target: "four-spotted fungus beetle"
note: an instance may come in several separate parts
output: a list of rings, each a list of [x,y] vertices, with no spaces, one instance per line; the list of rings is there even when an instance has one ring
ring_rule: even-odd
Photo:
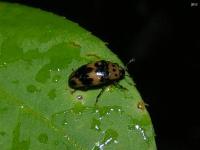
[[[124,78],[125,74],[125,69],[120,66],[116,63],[113,63],[109,61],[101,60],[93,63],[89,63],[85,65],[83,65],[76,70],[72,72],[73,73],[69,76],[69,80],[68,82],[69,86],[75,90],[86,90],[98,88],[102,88],[101,92],[100,92],[96,98],[96,102],[98,102],[98,99],[103,92],[106,86],[111,84],[115,84],[120,80]]]

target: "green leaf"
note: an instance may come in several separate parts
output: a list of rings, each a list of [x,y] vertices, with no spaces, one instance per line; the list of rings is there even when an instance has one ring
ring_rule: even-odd
[[[142,100],[131,78],[127,76],[118,83],[129,90],[124,90],[112,85],[107,87],[105,92],[101,96],[96,106],[95,100],[101,89],[90,90],[86,91],[76,91],[73,95],[68,85],[68,78],[72,71],[78,67],[89,62],[96,61],[98,58],[118,63],[123,65],[116,55],[111,52],[102,41],[97,38],[90,33],[67,19],[44,11],[15,4],[0,3],[0,146],[2,150],[12,149],[13,150],[36,150],[40,149],[44,150],[77,149],[95,149],[103,149],[124,150],[128,149],[141,150],[152,150],[156,149],[153,129],[150,118]]]

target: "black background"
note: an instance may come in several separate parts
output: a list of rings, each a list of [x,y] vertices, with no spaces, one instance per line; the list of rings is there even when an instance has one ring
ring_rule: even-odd
[[[91,32],[103,40],[109,43],[109,47],[117,54],[125,64],[133,57],[137,60],[129,66],[129,71],[134,79],[141,94],[145,102],[149,104],[148,110],[151,116],[154,126],[156,134],[156,141],[158,149],[164,150],[197,149],[200,147],[200,127],[199,106],[200,66],[200,56],[198,52],[200,48],[200,36],[199,32],[200,26],[198,22],[200,19],[200,3],[195,0],[183,3],[183,1],[155,0],[90,0],[10,0],[10,2],[16,2],[50,11],[63,16],[77,23]],[[195,3],[199,6],[191,6],[191,3]]]

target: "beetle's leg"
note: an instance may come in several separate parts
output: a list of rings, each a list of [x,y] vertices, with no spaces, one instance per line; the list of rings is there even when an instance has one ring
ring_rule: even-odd
[[[124,87],[117,82],[114,82],[114,85],[118,88],[124,90],[128,90],[128,89]]]
[[[103,87],[98,95],[97,95],[95,104],[97,104],[98,100],[104,91],[105,91],[106,87]]]

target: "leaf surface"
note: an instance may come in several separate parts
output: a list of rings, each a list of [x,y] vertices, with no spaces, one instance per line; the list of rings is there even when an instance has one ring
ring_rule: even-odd
[[[101,89],[90,90],[86,91],[76,91],[73,95],[67,83],[70,75],[76,68],[84,64],[101,59],[112,61],[123,65],[116,55],[109,50],[104,43],[89,32],[63,17],[58,16],[48,12],[16,4],[0,3],[0,146],[2,150],[12,149],[13,150],[36,150],[41,149],[45,150],[76,149],[81,149],[85,150],[92,149],[96,150],[100,149],[119,150],[126,149],[143,150],[147,149],[152,150],[156,149],[153,129],[149,115],[145,108],[142,100],[131,78],[127,76],[118,83],[129,90],[123,90],[112,85],[107,87],[105,92],[101,96],[97,105],[95,105],[95,100]]]

